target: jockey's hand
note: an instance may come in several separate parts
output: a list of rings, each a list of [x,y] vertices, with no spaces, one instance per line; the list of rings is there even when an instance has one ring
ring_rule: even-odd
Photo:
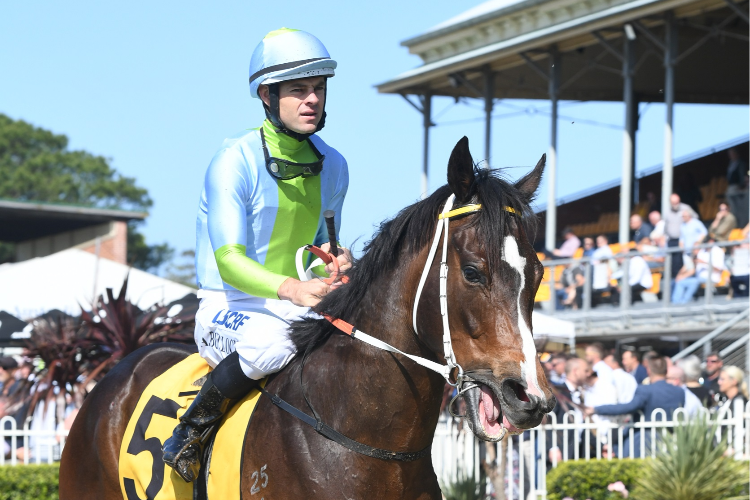
[[[351,268],[352,257],[349,249],[338,247],[338,254],[337,258],[339,263],[340,272],[344,272],[350,268]],[[327,253],[330,252],[330,243],[324,243],[320,248]],[[325,268],[326,273],[331,274],[334,270],[332,264],[327,264]]]
[[[315,279],[303,282],[293,278],[288,278],[282,283],[277,292],[279,298],[283,300],[288,300],[297,306],[306,307],[313,307],[319,303],[322,298],[330,291],[331,287],[319,279]]]

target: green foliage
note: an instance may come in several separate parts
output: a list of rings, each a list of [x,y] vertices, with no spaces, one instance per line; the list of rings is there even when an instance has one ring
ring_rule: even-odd
[[[485,496],[482,491],[481,484],[475,477],[472,470],[472,475],[465,475],[463,472],[459,471],[457,479],[454,481],[442,486],[442,492],[445,500],[483,500]]]
[[[197,288],[195,268],[195,254],[194,250],[186,250],[180,253],[179,258],[181,260],[174,259],[168,266],[166,270],[166,278],[170,280],[193,288]]]
[[[127,263],[140,270],[157,273],[160,267],[173,258],[174,249],[166,243],[154,245],[148,245],[145,240],[145,236],[137,230],[137,222],[132,221],[128,223],[127,234]]]
[[[695,419],[687,425],[676,427],[673,433],[664,437],[664,446],[653,460],[649,460],[633,496],[639,500],[660,500],[666,498],[674,500],[715,500],[748,499],[748,463],[725,456],[727,448],[726,442],[716,443],[716,426],[701,419]]]
[[[609,500],[624,498],[618,493],[608,491],[608,485],[619,481],[623,482],[629,492],[635,484],[637,478],[643,471],[644,461],[636,459],[624,459],[620,460],[611,460],[570,461],[559,464],[557,468],[551,470],[547,475],[547,500],[561,500],[567,496],[576,500]]]
[[[22,120],[14,120],[0,113],[0,197],[28,201],[52,202],[121,209],[144,210],[153,205],[147,190],[136,185],[134,178],[124,177],[111,167],[108,159],[83,151],[69,151],[67,137],[32,125]]]
[[[0,467],[0,500],[58,500],[58,486],[59,464],[43,465],[31,465],[4,466]]]

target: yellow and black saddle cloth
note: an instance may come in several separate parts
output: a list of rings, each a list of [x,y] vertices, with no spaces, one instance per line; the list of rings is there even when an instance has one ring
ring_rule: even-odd
[[[259,390],[254,390],[228,412],[215,433],[210,452],[209,471],[204,471],[194,483],[187,483],[162,461],[162,444],[170,436],[180,417],[192,402],[210,369],[206,361],[197,354],[193,354],[169,369],[150,383],[142,394],[126,429],[119,455],[119,478],[124,500],[191,500],[198,498],[229,500],[240,500],[240,474],[244,437],[260,395]],[[196,487],[201,492],[193,492]]]

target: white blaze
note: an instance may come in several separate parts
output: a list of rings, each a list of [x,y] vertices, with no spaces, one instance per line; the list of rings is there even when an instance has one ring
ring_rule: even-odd
[[[527,384],[527,391],[540,397],[544,398],[538,381],[536,365],[537,353],[531,332],[523,317],[521,306],[521,295],[525,285],[525,273],[526,259],[520,255],[519,249],[515,238],[509,235],[505,237],[504,241],[503,258],[511,267],[519,273],[520,277],[520,285],[518,289],[517,306],[518,327],[522,338],[522,349],[525,360],[520,363],[522,376]]]

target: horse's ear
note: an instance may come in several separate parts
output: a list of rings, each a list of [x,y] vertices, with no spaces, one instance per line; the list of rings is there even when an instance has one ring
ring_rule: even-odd
[[[468,139],[465,135],[456,145],[453,150],[449,159],[447,175],[448,184],[455,196],[457,204],[466,204],[471,198],[471,188],[474,181],[474,164],[469,150]]]
[[[525,176],[515,183],[515,187],[526,197],[529,202],[534,199],[537,190],[541,181],[546,161],[546,154],[543,154],[541,158],[533,170]]]

